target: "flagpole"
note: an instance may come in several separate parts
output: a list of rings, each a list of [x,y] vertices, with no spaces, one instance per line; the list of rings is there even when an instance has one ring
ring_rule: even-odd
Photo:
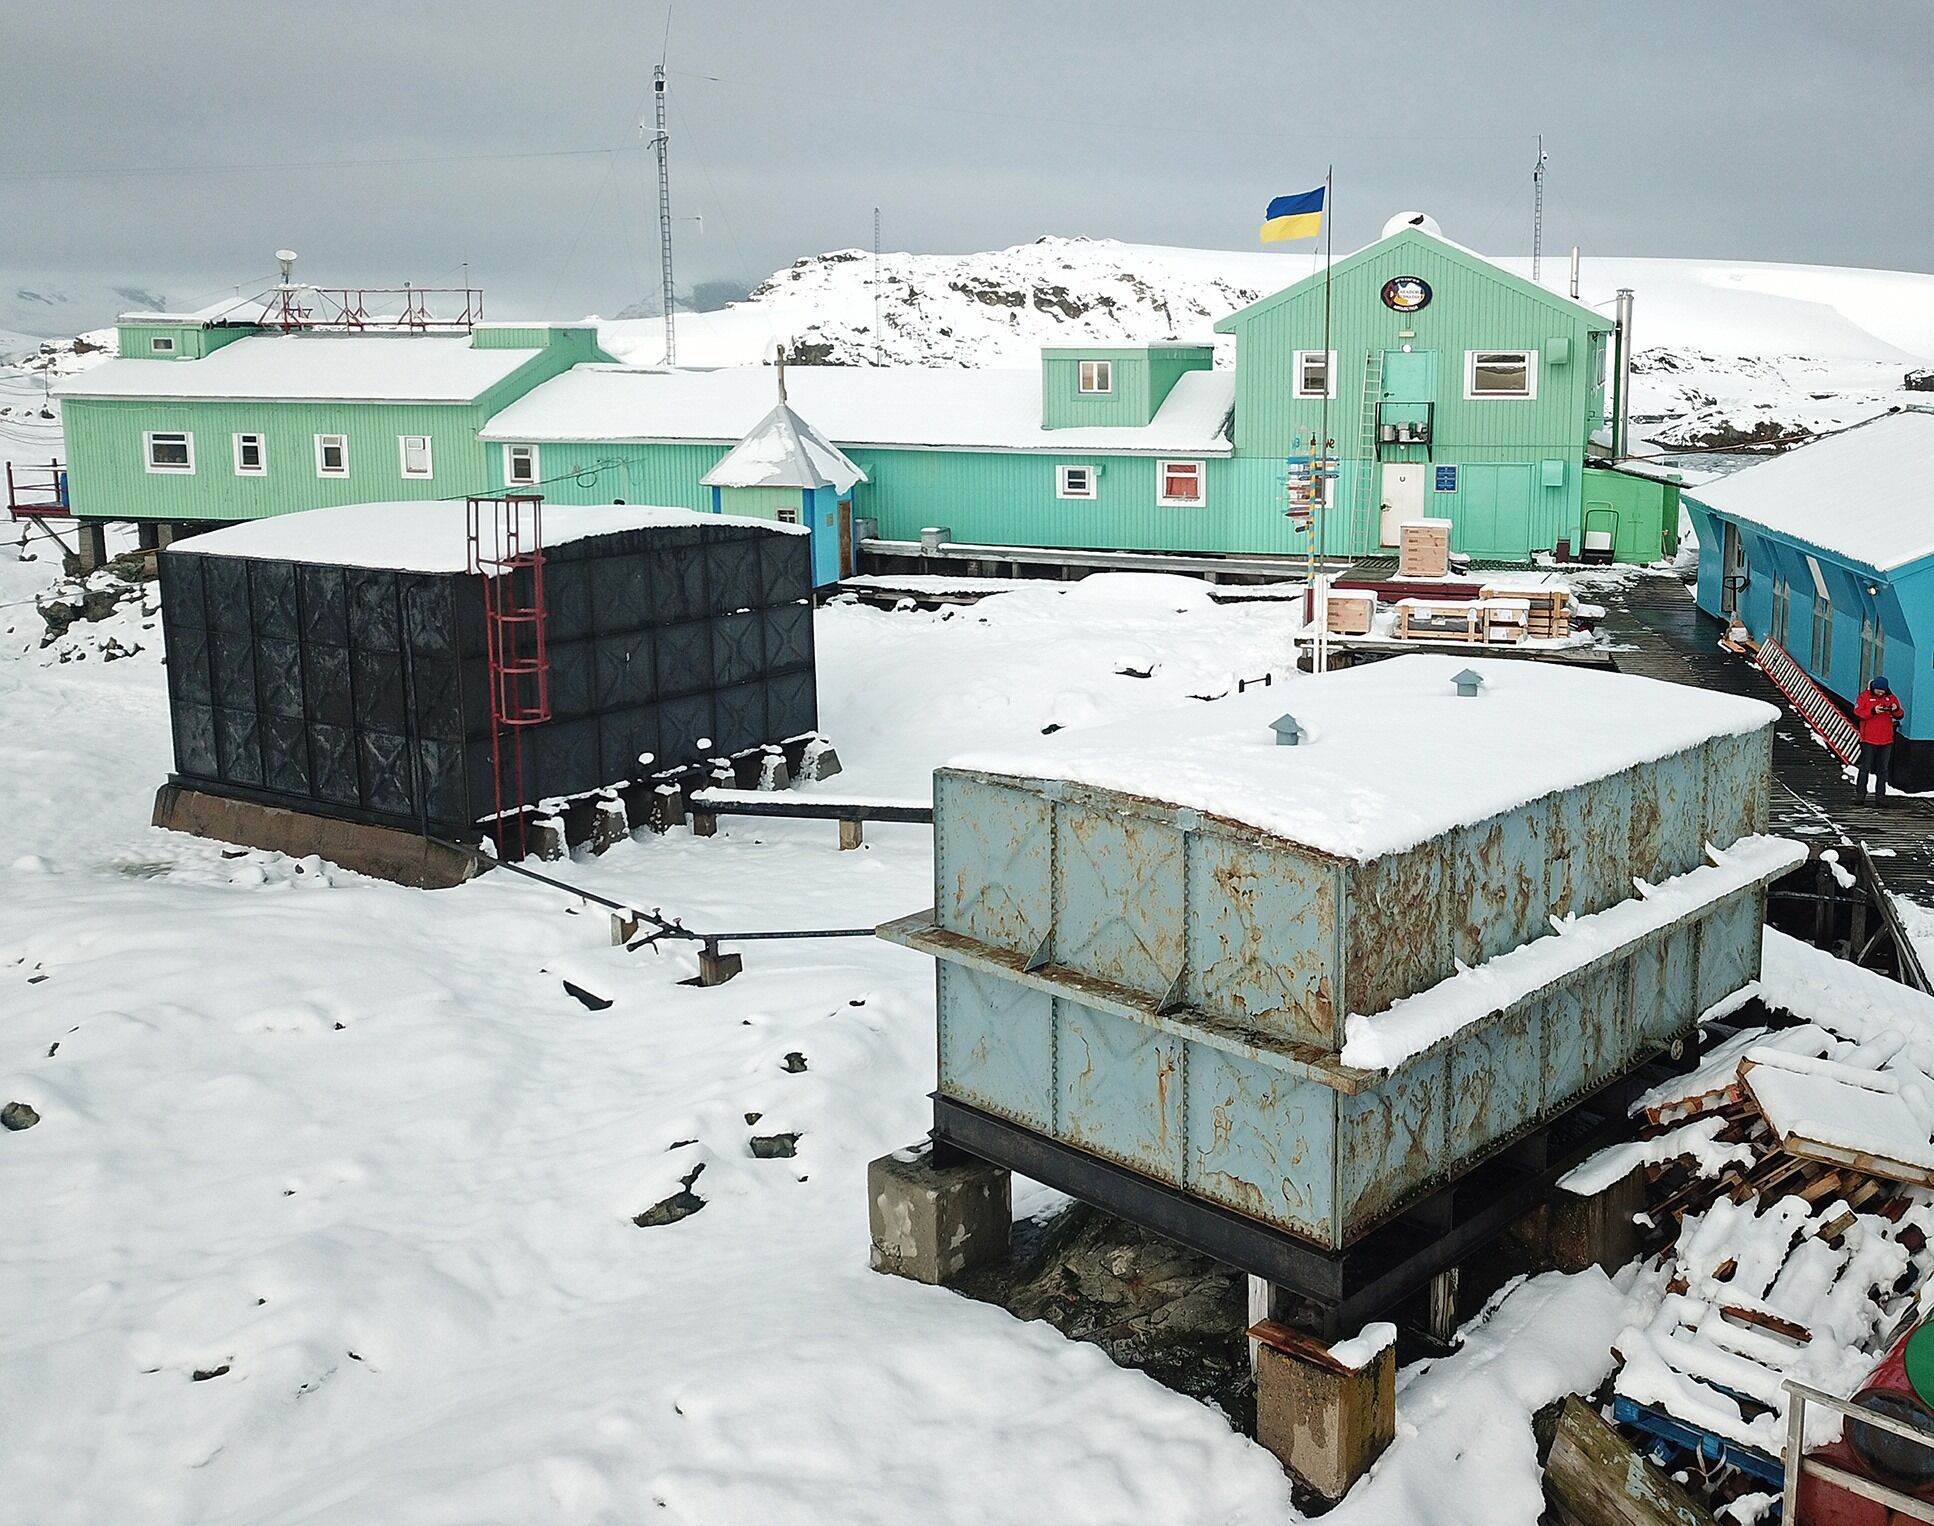
[[[1325,243],[1325,269],[1323,346],[1325,386],[1320,411],[1320,440],[1315,454],[1319,463],[1317,481],[1319,496],[1316,509],[1316,531],[1312,546],[1313,606],[1318,625],[1314,668],[1318,673],[1327,671],[1329,639],[1327,625],[1328,588],[1326,576],[1313,570],[1324,553],[1332,483],[1341,479],[1321,475],[1330,460],[1328,418],[1328,402],[1336,386],[1332,345],[1331,272],[1333,249],[1333,164],[1326,169],[1323,220]]]

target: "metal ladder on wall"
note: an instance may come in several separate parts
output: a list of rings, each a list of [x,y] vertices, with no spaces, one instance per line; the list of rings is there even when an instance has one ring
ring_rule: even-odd
[[[1373,349],[1365,352],[1357,445],[1357,474],[1350,515],[1351,539],[1349,554],[1355,556],[1379,545],[1380,523],[1380,482],[1377,435],[1382,397],[1383,351]]]
[[[1766,639],[1759,643],[1754,653],[1756,663],[1827,746],[1843,763],[1856,764],[1859,756],[1859,737],[1854,725],[1831,698],[1794,660],[1777,641]]]
[[[522,730],[550,720],[546,608],[543,581],[541,494],[467,499],[467,559],[469,572],[483,578],[487,662],[491,700],[494,827],[499,857],[509,857],[502,839],[508,781],[515,818],[515,856],[526,854],[526,796]]]

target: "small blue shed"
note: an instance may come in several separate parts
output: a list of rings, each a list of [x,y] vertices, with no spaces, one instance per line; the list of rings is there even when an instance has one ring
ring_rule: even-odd
[[[851,574],[855,566],[852,495],[855,484],[866,480],[863,471],[790,408],[786,400],[783,364],[779,369],[779,403],[699,481],[711,490],[713,512],[805,525],[810,531],[814,587],[828,586]]]
[[[1907,712],[1894,762],[1895,784],[1910,790],[1934,789],[1934,673],[1923,679],[1922,667],[1934,659],[1934,411],[1903,408],[1724,478],[1686,491],[1683,499],[1700,541],[1698,604],[1719,619],[1737,615],[1754,641],[1775,641],[1823,688],[1850,711],[1854,698],[1877,673],[1886,675]]]

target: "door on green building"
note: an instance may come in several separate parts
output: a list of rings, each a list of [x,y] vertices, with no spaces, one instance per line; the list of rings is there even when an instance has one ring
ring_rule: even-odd
[[[1533,465],[1526,463],[1465,463],[1461,469],[1452,536],[1452,549],[1475,558],[1522,561],[1529,557],[1533,492]]]
[[[1384,351],[1382,397],[1388,403],[1426,404],[1435,402],[1436,352],[1404,350]]]

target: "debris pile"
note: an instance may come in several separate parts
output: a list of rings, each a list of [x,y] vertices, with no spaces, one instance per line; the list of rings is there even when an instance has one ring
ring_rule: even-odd
[[[1879,1004],[1819,980],[1823,955],[1771,932],[1760,995],[1774,1011],[1774,1022],[1732,1033],[1696,1070],[1640,1098],[1641,1138],[1583,1167],[1582,1190],[1643,1164],[1649,1183],[1648,1229],[1666,1292],[1650,1322],[1625,1328],[1616,1341],[1611,1417],[1714,1508],[1778,1491],[1787,1432],[1786,1379],[1851,1396],[1905,1329],[1926,1314],[1920,1298],[1934,1268],[1934,1081],[1934,1000],[1841,963],[1840,968],[1887,995]],[[1837,1437],[1840,1418],[1817,1407],[1807,1410],[1808,1450]]]

